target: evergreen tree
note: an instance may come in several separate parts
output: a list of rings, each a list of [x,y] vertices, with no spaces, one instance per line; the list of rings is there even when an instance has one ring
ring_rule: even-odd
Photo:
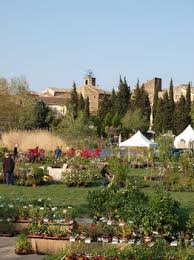
[[[168,95],[168,92],[166,91],[163,96],[163,101],[161,114],[163,119],[162,132],[166,132],[170,130],[172,130],[172,121],[171,106],[171,102]]]
[[[184,96],[182,94],[179,100],[176,104],[175,109],[175,126],[174,133],[177,135],[181,133],[187,126],[188,124],[186,119],[188,115],[186,107],[186,100]]]
[[[85,119],[87,119],[88,120],[90,116],[89,102],[89,98],[87,95],[87,98],[85,100],[85,106],[84,113]]]
[[[37,100],[34,106],[33,111],[34,124],[34,128],[42,129],[46,128],[50,128],[49,127],[53,119],[52,113],[49,108],[43,101],[39,100]]]
[[[111,107],[111,111],[113,115],[116,111],[117,109],[117,96],[115,92],[114,88],[113,88],[110,99]]]
[[[109,128],[112,124],[112,116],[110,112],[107,112],[109,113],[105,113],[107,114],[105,115],[103,123],[104,123],[104,127],[109,126]]]
[[[157,99],[157,104],[155,110],[154,123],[153,128],[154,130],[157,134],[162,133],[163,129],[163,100],[160,98]]]
[[[106,115],[109,111],[110,113],[111,107],[111,100],[109,96],[105,95],[102,98],[102,100],[100,100],[98,114],[101,119],[103,119]]]
[[[84,111],[85,105],[85,101],[82,94],[79,95],[78,104],[78,111]]]
[[[70,99],[70,105],[71,105],[74,118],[76,118],[78,114],[78,107],[79,99],[78,94],[76,89],[76,85],[74,81],[73,86],[73,88],[71,92]]]
[[[155,87],[154,92],[153,103],[152,110],[151,114],[152,112],[152,123],[154,127],[155,124],[155,120],[156,112],[158,104],[158,88]],[[161,100],[160,101],[161,103]]]
[[[185,107],[187,115],[185,120],[187,121],[185,122],[187,125],[191,124],[191,115],[190,117],[191,109],[191,85],[189,81],[186,93],[186,109]]]
[[[140,110],[143,115],[148,120],[146,121],[150,122],[150,118],[151,108],[148,93],[145,91],[144,86],[143,84],[140,89],[139,85],[139,81],[138,80],[135,91],[134,92],[132,103],[133,110]]]
[[[121,119],[117,111],[112,118],[112,125],[113,127],[117,127],[121,125]]]
[[[130,88],[127,83],[125,76],[123,81],[121,77],[120,76],[119,88],[118,86],[117,101],[117,112],[122,116],[126,113],[129,107],[131,95]]]
[[[174,95],[174,90],[172,77],[170,81],[169,92],[169,115],[170,113],[171,117],[169,117],[169,130],[173,131],[174,127],[174,116],[175,110]]]

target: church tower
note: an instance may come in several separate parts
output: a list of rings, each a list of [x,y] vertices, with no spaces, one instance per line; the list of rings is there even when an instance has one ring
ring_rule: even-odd
[[[96,79],[97,78],[93,77],[93,75],[92,71],[89,70],[84,78],[84,85],[94,86],[95,88],[96,84]]]

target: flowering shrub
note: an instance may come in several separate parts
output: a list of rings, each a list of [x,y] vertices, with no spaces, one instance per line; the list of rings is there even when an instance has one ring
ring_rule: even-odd
[[[85,158],[75,157],[71,159],[70,171],[67,171],[63,172],[62,179],[63,183],[67,185],[68,186],[86,186],[90,183],[98,179],[99,179],[100,175],[99,173],[100,171],[100,165],[98,165],[98,163],[93,159]]]
[[[74,148],[70,148],[67,152],[67,156],[70,157],[74,157],[76,154],[76,149]]]
[[[99,148],[97,148],[92,151],[87,148],[83,149],[80,153],[80,155],[83,159],[84,158],[99,157],[101,153],[101,149]]]
[[[70,187],[73,186],[87,186],[90,182],[91,181],[90,174],[88,172],[81,170],[83,171],[78,170],[74,170],[70,172],[65,172],[64,171],[62,180],[64,184]]]
[[[24,155],[30,160],[28,161],[32,161],[32,160],[34,156],[34,149],[28,149],[27,152],[24,153]],[[42,160],[43,158],[44,160],[45,154],[45,150],[41,148],[40,150],[39,148],[38,155],[38,159]]]

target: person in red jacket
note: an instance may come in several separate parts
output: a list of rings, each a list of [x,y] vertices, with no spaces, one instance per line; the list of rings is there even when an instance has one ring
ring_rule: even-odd
[[[38,146],[34,149],[33,154],[33,163],[36,162],[34,161],[38,159],[39,148]]]

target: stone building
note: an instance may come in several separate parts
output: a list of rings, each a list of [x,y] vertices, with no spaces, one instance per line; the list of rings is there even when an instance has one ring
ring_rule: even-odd
[[[152,106],[153,104],[154,97],[156,90],[158,93],[162,91],[162,79],[160,78],[156,78],[156,77],[144,83],[144,88],[147,92],[149,96],[149,99]]]
[[[84,77],[84,80],[83,85],[79,86],[77,89],[78,94],[82,94],[85,100],[88,96],[89,98],[89,104],[90,112],[93,113],[97,113],[99,106],[100,100],[104,97],[102,96],[106,95],[110,96],[112,94],[106,91],[105,91],[97,85],[96,84],[96,78],[91,75],[93,74],[89,73]],[[40,98],[44,101],[52,108],[58,109],[62,110],[66,112],[66,108],[65,110],[63,106],[62,108],[61,106],[64,101],[64,105],[66,104],[68,99],[70,99],[72,89],[62,88],[47,88],[41,93]],[[59,107],[56,107],[57,101]]]

